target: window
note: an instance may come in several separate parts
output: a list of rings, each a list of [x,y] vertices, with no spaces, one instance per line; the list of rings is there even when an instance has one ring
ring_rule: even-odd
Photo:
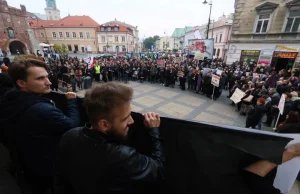
[[[71,51],[72,51],[72,46],[70,45],[68,45],[68,50]]]
[[[216,54],[216,49],[214,48],[213,53],[214,57]]]
[[[118,31],[118,27],[114,27],[114,31]]]
[[[58,37],[56,36],[56,32],[52,32],[53,39],[54,38]]]
[[[107,27],[107,31],[111,31],[111,27]]]
[[[115,36],[115,42],[118,42],[118,36]]]
[[[105,27],[101,27],[101,31],[105,31]]]
[[[106,52],[106,46],[103,46],[103,51]]]
[[[299,26],[300,28],[300,11],[291,11],[288,18],[287,19],[287,26],[286,24],[285,32],[298,32],[300,30]]]
[[[124,45],[122,48],[122,52],[126,52],[126,47]]]
[[[83,39],[83,33],[81,32],[79,32],[80,38]]]
[[[68,32],[66,32],[66,38],[69,38],[70,37],[70,33]]]
[[[256,31],[254,32],[259,33],[266,33],[268,29],[270,17],[270,14],[261,14],[263,15],[259,15],[258,18],[257,24],[256,27]]]
[[[89,39],[90,39],[90,32],[86,32],[86,38]]]
[[[125,36],[122,36],[122,42],[125,42]]]
[[[220,37],[219,42],[222,42],[222,34],[220,34]]]
[[[15,38],[15,36],[13,28],[10,27],[6,30],[8,30],[8,35],[10,39],[11,37],[11,39]]]
[[[105,37],[103,36],[101,38],[103,43],[104,41],[105,43]]]
[[[45,33],[40,33],[40,35],[43,39],[45,37],[44,34]]]
[[[59,35],[60,39],[63,38],[63,33],[61,32],[59,32]]]
[[[76,39],[76,32],[72,32],[73,39]]]
[[[217,57],[219,57],[220,53],[220,49],[217,49]]]
[[[74,50],[77,51],[78,51],[78,45],[74,45]]]
[[[217,34],[215,41],[217,44],[218,40],[218,36]]]

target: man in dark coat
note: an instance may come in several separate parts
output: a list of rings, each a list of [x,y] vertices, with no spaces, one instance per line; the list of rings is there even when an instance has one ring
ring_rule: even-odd
[[[9,74],[12,78],[14,84],[17,89],[5,93],[1,101],[0,108],[0,115],[1,137],[4,143],[8,148],[13,156],[14,163],[19,163],[22,171],[24,173],[25,179],[33,194],[43,194],[52,188],[53,172],[53,168],[55,157],[56,147],[62,135],[71,128],[77,127],[80,123],[78,110],[75,93],[66,93],[68,112],[68,116],[64,115],[60,110],[56,108],[54,103],[41,95],[50,93],[50,87],[51,83],[48,78],[47,67],[45,63],[41,61],[32,59],[25,59],[21,58],[12,64],[9,69]]]
[[[57,194],[71,194],[75,193],[86,194],[137,194],[149,192],[148,188],[157,185],[162,180],[164,173],[164,157],[159,128],[160,124],[160,118],[158,114],[152,113],[148,113],[144,115],[144,122],[151,140],[149,154],[139,153],[135,148],[125,145],[124,142],[127,138],[130,125],[134,123],[131,114],[130,104],[133,92],[131,88],[123,85],[110,82],[110,83],[98,86],[86,93],[84,102],[91,124],[78,128],[73,129],[65,134],[60,143],[56,168],[57,172],[56,191]]]

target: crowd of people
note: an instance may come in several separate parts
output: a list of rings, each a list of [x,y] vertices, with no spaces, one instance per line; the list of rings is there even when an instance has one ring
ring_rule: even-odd
[[[264,125],[268,127],[282,127],[281,123],[285,121],[291,111],[293,115],[300,111],[299,104],[300,89],[299,80],[299,70],[294,72],[290,69],[277,71],[274,67],[257,65],[254,61],[249,64],[242,62],[237,62],[231,65],[227,65],[220,60],[216,59],[212,61],[207,59],[203,60],[176,58],[169,58],[151,59],[138,57],[130,59],[126,57],[115,57],[94,59],[92,64],[84,60],[80,60],[75,57],[66,60],[54,61],[50,61],[50,69],[51,67],[50,79],[53,89],[57,90],[60,79],[64,85],[70,84],[73,92],[83,89],[83,77],[90,76],[92,81],[101,82],[105,82],[118,81],[126,83],[130,81],[138,81],[142,83],[146,81],[152,84],[159,84],[165,87],[169,87],[173,88],[178,85],[181,90],[187,90],[204,95],[209,98],[218,99],[224,91],[228,91],[228,98],[231,97],[237,88],[244,92],[245,96],[236,104],[232,102],[232,106],[236,106],[236,111],[240,114],[247,117],[245,127],[262,129],[262,119],[266,115]],[[279,113],[278,107],[279,101],[282,95],[286,95],[284,111],[277,123],[277,117]],[[218,75],[219,79],[219,85],[217,87],[211,83],[212,75]]]
[[[18,182],[22,189],[28,188],[32,194],[55,193],[139,193],[135,184],[162,181],[164,174],[165,158],[159,132],[160,118],[157,113],[145,113],[144,118],[144,124],[149,130],[152,151],[147,156],[138,152],[134,149],[123,144],[123,140],[127,138],[129,127],[133,122],[130,106],[133,90],[129,87],[113,82],[114,79],[126,83],[130,81],[148,81],[152,84],[160,84],[164,87],[174,88],[179,80],[179,87],[183,90],[187,89],[214,99],[218,99],[224,90],[228,90],[228,98],[232,97],[237,88],[246,94],[235,105],[240,114],[247,116],[245,127],[260,128],[263,116],[268,115],[265,125],[269,126],[276,123],[276,119],[279,114],[278,105],[282,95],[285,99],[284,110],[280,117],[276,131],[280,133],[299,133],[300,128],[299,109],[299,72],[292,72],[288,70],[277,71],[270,67],[260,67],[256,64],[235,63],[229,66],[219,61],[170,58],[156,60],[135,58],[136,59],[120,58],[99,59],[92,63],[72,58],[57,61],[49,59],[48,65],[39,59],[25,58],[21,57],[12,64],[8,63],[2,65],[0,76],[0,133],[1,141],[10,151],[14,166],[13,172],[8,167],[1,167],[2,172],[11,172],[5,175],[5,179],[8,183],[6,189],[10,189],[10,193],[20,193],[19,187],[10,179],[25,180],[26,187]],[[89,77],[97,82],[111,82],[104,84],[99,84],[85,95],[84,104],[91,123],[81,127],[79,108],[76,99],[76,91],[82,89],[83,77]],[[43,97],[52,90],[57,90],[60,82],[64,85],[71,84],[73,92],[67,92],[65,96],[67,104],[67,113],[63,112],[56,107],[53,101]],[[268,161],[254,163],[245,168],[245,171],[264,177],[278,165]],[[283,155],[282,163],[300,155],[300,144],[292,149],[286,149]],[[212,75],[218,75],[220,79],[218,87],[211,83]]]

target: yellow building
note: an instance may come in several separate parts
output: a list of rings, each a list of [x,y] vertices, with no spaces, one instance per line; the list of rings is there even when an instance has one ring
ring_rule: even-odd
[[[96,30],[99,25],[98,23],[88,16],[68,16],[58,21],[50,20],[30,20],[29,23],[31,27],[34,31],[35,36],[40,43],[54,44],[58,44],[60,45],[65,44],[70,52],[83,53],[98,53],[98,48]]]

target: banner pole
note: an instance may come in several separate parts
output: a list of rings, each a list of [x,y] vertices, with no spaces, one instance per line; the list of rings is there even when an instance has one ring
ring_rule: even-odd
[[[280,112],[279,112],[275,126],[274,131],[277,129],[278,122],[280,117]]]
[[[215,87],[214,85],[213,91],[212,100],[214,100],[214,97]]]

